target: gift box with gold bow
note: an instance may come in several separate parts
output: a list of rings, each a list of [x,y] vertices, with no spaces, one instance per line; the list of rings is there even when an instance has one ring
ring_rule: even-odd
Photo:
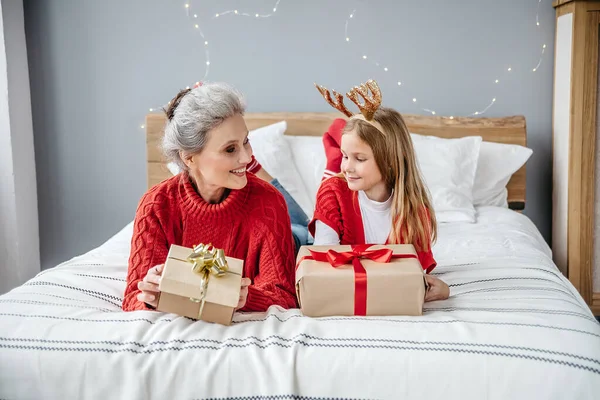
[[[297,257],[296,282],[297,297],[303,314],[311,317],[334,316],[367,316],[402,315],[413,316],[422,315],[424,299],[427,289],[427,285],[422,267],[418,259],[413,245],[341,245],[337,246],[302,246]]]
[[[243,264],[243,260],[226,257],[221,249],[217,249],[209,245],[199,244],[192,249],[175,245],[171,245],[164,267],[159,287],[160,293],[157,310],[176,314],[209,322],[213,322],[225,325],[230,325],[240,294]]]

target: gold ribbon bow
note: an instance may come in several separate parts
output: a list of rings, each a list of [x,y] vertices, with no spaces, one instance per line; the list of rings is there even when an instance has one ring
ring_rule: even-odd
[[[219,277],[224,275],[228,270],[228,264],[223,250],[215,248],[210,244],[200,244],[193,247],[192,253],[188,256],[187,261],[192,263],[192,271],[198,274],[211,273]]]
[[[223,250],[216,248],[210,244],[200,244],[194,246],[192,252],[186,260],[192,264],[192,271],[197,274],[202,275],[201,285],[202,289],[201,295],[199,299],[191,298],[192,301],[201,302],[204,298],[206,294],[209,279],[211,274],[220,277],[224,275],[228,272],[228,264]]]

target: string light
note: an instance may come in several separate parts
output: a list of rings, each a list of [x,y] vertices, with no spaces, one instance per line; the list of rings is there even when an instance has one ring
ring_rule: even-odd
[[[349,33],[349,26],[350,20],[355,18],[357,9],[355,7],[349,15],[345,22],[344,31],[344,38],[347,43],[351,42],[351,36]],[[481,115],[487,112],[496,102],[496,98],[493,98],[491,102],[484,108],[471,113],[470,115]],[[544,57],[546,47],[545,43],[542,47],[541,55],[536,66],[532,68],[532,72],[537,72],[540,67]],[[536,26],[540,27],[539,16],[540,5],[543,0],[538,0],[536,15]],[[428,108],[420,108],[424,111],[432,115],[436,115],[436,111]],[[373,59],[372,63],[379,68],[381,64]],[[388,72],[390,67],[386,66],[382,68],[384,72]],[[512,72],[512,66],[508,66],[506,72]],[[494,79],[495,84],[499,84],[501,79]],[[363,55],[361,59],[368,60],[367,55]],[[417,99],[413,97],[413,103],[417,103]],[[401,81],[397,81],[398,86],[401,86]]]
[[[546,47],[546,45],[545,43],[542,47],[542,51],[538,62],[536,66],[536,67],[533,68],[533,72],[536,72],[537,70],[540,66],[542,62]]]
[[[276,0],[272,13],[268,14],[253,13],[253,14],[242,12],[236,9],[216,13],[213,18],[216,18],[231,14],[235,16],[252,16],[256,18],[268,18],[275,14],[281,0]],[[206,59],[205,66],[205,72],[202,80],[206,80],[209,73],[210,60],[209,43],[206,39],[204,34],[198,23],[194,23],[193,26],[195,30],[201,37],[204,44],[205,58]],[[197,19],[198,13],[190,14],[190,10],[194,8],[192,0],[188,0],[184,5],[187,17]],[[160,106],[158,107],[152,107],[148,109],[151,113],[164,107]],[[140,128],[145,130],[145,125],[141,123]],[[201,84],[199,80],[196,84],[197,85]],[[186,89],[190,89],[190,87],[186,85]]]
[[[345,33],[346,41],[349,42],[350,40],[348,33],[348,31],[349,19],[353,18],[354,12],[355,14],[356,9],[354,9],[347,20],[345,22]]]
[[[274,15],[277,11],[281,0],[277,0],[273,8],[271,13],[266,14],[242,12],[236,9],[223,11],[215,14],[213,18],[219,18],[228,15],[261,18],[268,18]],[[210,62],[208,42],[199,25],[200,24],[194,23],[194,27],[196,31],[201,37],[204,43],[205,56],[206,60],[205,72],[202,80],[206,79],[209,73]],[[351,43],[351,38],[348,33],[349,23],[356,15],[356,9],[353,9],[345,23],[344,39],[346,43]],[[544,58],[545,50],[547,46],[543,44],[540,57],[536,66],[532,68],[532,72],[537,72],[541,65]],[[488,111],[496,102],[496,98],[494,98],[483,110],[478,110],[469,115],[481,115]],[[184,5],[188,18],[191,18],[190,11],[193,7],[193,0],[188,0]],[[543,0],[538,0],[536,16],[536,26],[540,28],[539,15],[540,5]],[[422,110],[435,116],[437,111],[427,108],[422,108]],[[370,62],[380,69],[381,63],[371,59]],[[149,108],[150,113],[163,107],[153,107]],[[365,53],[362,57],[363,60],[370,60]],[[388,66],[382,68],[385,73],[390,70]],[[198,13],[192,15],[194,19],[198,19]],[[495,79],[495,84],[499,84],[501,79]],[[397,86],[402,86],[402,81],[397,81]],[[412,98],[413,103],[417,104],[417,98]],[[507,68],[507,72],[512,72],[512,67]],[[141,129],[145,128],[145,124],[140,124]],[[448,118],[454,119],[454,115]],[[200,83],[196,82],[197,86]]]
[[[257,13],[251,14],[252,13],[239,12],[241,11],[235,9],[233,10],[228,10],[217,13],[214,18],[212,19],[221,17],[226,15],[231,14],[239,16],[251,17],[260,18],[267,18],[272,16],[277,12],[277,8],[281,0],[277,0],[272,10],[272,13],[268,14],[261,14]]]
[[[470,115],[479,115],[483,114],[489,110],[496,102],[496,98],[493,98],[491,102],[482,110],[480,111],[476,111]]]
[[[205,80],[209,73],[210,57],[208,43],[202,30],[197,22],[193,22],[193,26],[195,30],[201,37],[204,44],[204,48],[206,63],[205,71],[202,80]],[[187,17],[190,19],[192,18],[197,19],[198,17],[198,13],[190,14],[190,10],[194,8],[193,1],[189,0],[184,5],[186,12]]]

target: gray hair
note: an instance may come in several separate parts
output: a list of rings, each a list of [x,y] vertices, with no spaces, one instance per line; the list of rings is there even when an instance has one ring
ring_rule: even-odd
[[[241,93],[231,86],[224,83],[204,83],[203,85],[180,94],[170,103],[167,115],[171,115],[165,126],[162,147],[163,152],[168,161],[176,164],[182,172],[188,169],[180,156],[180,151],[189,154],[195,154],[201,151],[206,144],[208,132],[221,124],[224,120],[237,114],[244,114],[246,106],[245,101]]]

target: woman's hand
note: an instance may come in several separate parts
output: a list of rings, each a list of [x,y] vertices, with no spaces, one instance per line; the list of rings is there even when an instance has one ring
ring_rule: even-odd
[[[448,299],[450,293],[449,286],[444,282],[438,278],[430,275],[425,275],[425,278],[429,286],[429,287],[425,296],[425,302]]]
[[[241,289],[238,304],[236,308],[235,309],[236,311],[244,307],[245,306],[248,294],[248,287],[250,286],[251,282],[252,281],[248,278],[242,278],[241,283]]]
[[[164,266],[165,265],[157,265],[157,266],[150,268],[147,273],[143,280],[138,282],[138,289],[142,291],[137,296],[138,300],[147,304],[156,309],[158,302],[159,292],[158,286]]]

